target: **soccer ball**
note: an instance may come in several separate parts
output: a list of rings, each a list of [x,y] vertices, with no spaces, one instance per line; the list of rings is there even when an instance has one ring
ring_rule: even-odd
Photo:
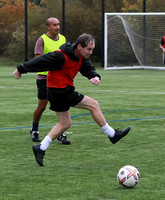
[[[125,165],[127,166],[123,166],[118,172],[117,177],[118,182],[123,186],[128,188],[132,188],[132,187],[136,186],[139,181],[140,177],[140,173],[139,172],[135,167],[130,165]]]

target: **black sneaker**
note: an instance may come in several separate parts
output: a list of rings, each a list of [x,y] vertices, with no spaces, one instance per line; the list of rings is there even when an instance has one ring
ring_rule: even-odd
[[[65,145],[69,145],[71,142],[68,140],[66,135],[62,133],[57,139],[58,142]]]
[[[40,144],[36,144],[38,145],[33,145],[32,149],[33,147],[33,151],[35,156],[36,161],[40,166],[44,166],[43,162],[43,158],[45,154],[45,151],[42,151],[40,148]]]
[[[115,144],[117,142],[123,137],[127,135],[131,128],[132,127],[128,127],[123,130],[118,130],[120,129],[115,130],[115,134],[113,138],[108,137],[113,144]]]
[[[39,138],[39,131],[32,131],[31,129],[30,134],[31,137],[33,142],[40,142],[41,140]]]

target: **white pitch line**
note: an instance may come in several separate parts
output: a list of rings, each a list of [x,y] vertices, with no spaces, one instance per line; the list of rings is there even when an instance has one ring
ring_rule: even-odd
[[[138,93],[144,94],[148,94],[146,93],[151,94],[165,94],[165,92],[155,92],[139,91],[125,91],[119,90],[121,91],[115,90],[96,90],[88,89],[90,90],[86,89],[85,90],[83,89],[77,89],[77,91],[90,92],[103,92],[118,93],[129,93],[127,92],[132,93],[136,93],[140,94]],[[29,87],[29,86],[25,88],[25,87],[9,86],[0,86],[0,89],[14,88],[15,89],[25,89],[27,90],[32,89],[36,89],[33,87]]]
[[[129,93],[127,92],[132,93],[140,93],[144,94],[142,93],[147,94],[145,93],[152,94],[165,94],[165,92],[154,92],[140,91],[125,91],[111,90],[92,90],[84,89],[86,90],[80,89],[78,89],[78,91],[91,92],[105,92],[120,93]]]
[[[29,87],[29,86],[25,88],[26,87],[22,87],[12,86],[0,86],[0,89],[12,89],[10,88],[18,89],[22,89],[26,90],[27,88],[27,90],[35,88],[33,87]]]

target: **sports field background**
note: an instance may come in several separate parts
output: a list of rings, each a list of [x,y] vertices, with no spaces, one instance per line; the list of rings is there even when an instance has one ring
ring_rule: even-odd
[[[33,113],[37,105],[35,78],[37,74],[24,74],[20,80],[13,79],[12,74],[16,65],[11,63],[1,63],[0,66],[0,167],[0,199],[5,200],[82,200],[163,200],[165,195],[164,185],[165,169],[164,149],[165,135],[165,71],[141,70],[129,70],[105,71],[101,68],[96,69],[102,75],[102,80],[100,86],[94,86],[85,78],[78,74],[75,80],[76,90],[97,99],[104,114],[110,125],[114,128],[124,128],[128,126],[132,127],[130,133],[118,143],[114,145],[112,144],[93,120],[91,116],[87,110],[71,109],[72,122],[72,126],[68,131],[67,138],[71,140],[71,145],[67,146],[62,145],[54,141],[47,150],[44,159],[45,166],[40,168],[35,161],[32,149],[33,144],[29,135],[29,131],[31,126]],[[118,183],[116,177],[118,170],[124,165],[134,165],[139,171],[141,176],[140,181],[136,187],[132,189],[123,189]],[[57,119],[54,113],[50,111],[48,106],[42,117],[40,124],[40,138],[43,139],[53,125],[57,123]]]

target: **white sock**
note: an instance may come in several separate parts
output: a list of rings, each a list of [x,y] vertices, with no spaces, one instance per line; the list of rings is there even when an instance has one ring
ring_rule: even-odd
[[[111,127],[110,128],[109,124],[107,124],[102,127],[101,128],[107,136],[111,137],[112,138],[113,138],[115,134],[115,130]]]
[[[52,141],[52,139],[47,135],[43,140],[41,143],[40,148],[42,151],[45,151],[48,147]]]

